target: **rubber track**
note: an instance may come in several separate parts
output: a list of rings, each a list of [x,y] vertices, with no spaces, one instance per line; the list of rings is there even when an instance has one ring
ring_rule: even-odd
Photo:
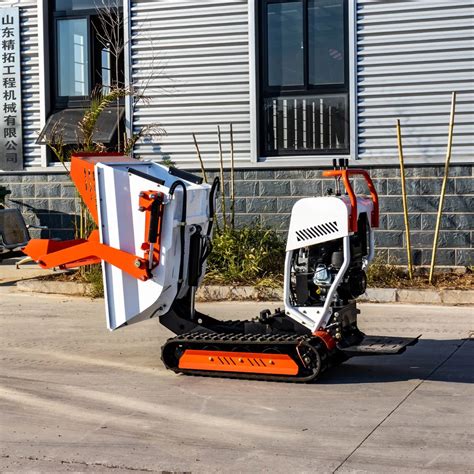
[[[162,360],[166,367],[176,373],[190,375],[272,381],[299,383],[307,383],[316,379],[326,369],[326,353],[320,340],[314,337],[288,334],[278,335],[230,333],[215,333],[199,331],[188,333],[169,339],[162,348]],[[266,350],[289,355],[298,365],[300,369],[297,376],[271,375],[232,372],[180,369],[174,361],[169,360],[168,354],[174,354],[179,345],[184,349],[202,349],[206,346],[213,346],[219,351],[252,352],[262,352]],[[309,369],[304,366],[300,358],[295,356],[297,346],[301,348],[308,348],[314,353],[318,353],[320,360],[319,367]]]

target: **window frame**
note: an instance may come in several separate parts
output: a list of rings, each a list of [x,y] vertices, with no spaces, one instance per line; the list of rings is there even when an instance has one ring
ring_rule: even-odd
[[[89,65],[87,73],[90,89],[94,83],[93,76],[93,71],[95,68],[95,61],[93,55],[93,47],[91,39],[91,15],[81,11],[80,14],[69,14],[62,12],[54,12],[53,15],[52,39],[50,44],[54,44],[54,56],[51,62],[51,74],[52,96],[55,110],[56,109],[82,107],[87,106],[90,101],[90,95],[78,96],[63,96],[59,95],[59,23],[60,21],[75,20],[86,20],[87,24],[88,50],[88,55]]]
[[[97,83],[97,79],[99,76],[98,69],[101,63],[101,55],[102,47],[96,47],[97,39],[94,38],[94,28],[93,23],[97,16],[97,9],[88,9],[68,11],[67,10],[57,11],[54,10],[54,0],[50,0],[50,16],[52,23],[50,30],[49,39],[50,45],[54,45],[52,57],[50,57],[50,64],[51,104],[51,111],[55,111],[70,108],[85,108],[89,106],[91,101],[90,95],[80,96],[59,96],[59,71],[58,48],[59,35],[58,21],[63,20],[86,19],[87,23],[89,65],[88,76],[91,93]],[[119,8],[123,16],[123,8],[120,4]],[[122,98],[119,103],[123,104]]]
[[[356,93],[355,48],[356,42],[355,19],[355,9],[352,0],[344,0],[343,4],[344,30],[344,83],[329,85],[325,84],[315,85],[309,83],[309,44],[308,40],[309,22],[308,8],[309,0],[249,0],[249,9],[250,84],[251,120],[251,153],[253,162],[270,162],[299,165],[303,165],[316,158],[322,158],[326,160],[334,158],[356,158],[357,150]],[[295,150],[295,152],[281,152],[269,153],[264,150],[265,127],[263,110],[265,99],[299,95],[303,96],[312,95],[318,96],[345,95],[347,99],[348,135],[348,148],[339,150],[333,149],[317,151],[313,150]],[[268,57],[266,44],[268,36],[267,7],[270,3],[302,3],[303,7],[304,75],[304,86],[268,86]],[[287,162],[289,157],[293,163]]]
[[[309,21],[307,13],[310,0],[263,0],[260,4],[260,16],[259,20],[260,28],[259,48],[262,74],[261,77],[261,89],[264,96],[267,93],[278,94],[287,92],[293,95],[304,95],[313,92],[319,95],[342,93],[348,93],[349,89],[349,62],[347,52],[344,56],[344,84],[324,85],[314,85],[309,83]],[[266,13],[265,8],[270,4],[276,4],[279,3],[303,3],[303,33],[304,51],[303,70],[304,84],[300,86],[268,86],[268,58],[266,45],[268,29],[267,30]],[[343,0],[344,4],[344,23],[343,27],[345,32],[344,44],[345,52],[349,51],[348,36],[348,0]]]

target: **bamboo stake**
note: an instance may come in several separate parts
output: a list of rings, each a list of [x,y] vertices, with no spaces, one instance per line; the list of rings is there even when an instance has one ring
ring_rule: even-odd
[[[208,181],[204,165],[200,151],[197,140],[195,134],[196,133],[192,133],[193,138],[198,158],[200,163],[201,171],[203,175],[204,182],[207,183],[208,183]]]
[[[407,199],[405,176],[403,151],[401,130],[400,121],[401,120],[397,119],[396,124],[397,134],[398,150],[399,154],[400,168],[402,191],[402,199],[404,212],[404,216],[406,239],[407,258],[408,268],[408,273],[411,281],[413,277],[412,269],[411,248],[410,232]]]
[[[223,224],[224,230],[226,227],[226,216],[225,193],[224,173],[223,154],[222,147],[221,132],[219,124],[217,127],[218,135],[219,156],[220,160],[220,174],[222,194],[221,195],[222,210],[223,220]]]
[[[235,222],[235,177],[234,154],[234,150],[233,129],[233,125],[234,124],[230,123],[230,138],[231,160],[230,195],[231,217],[231,226],[234,230]]]
[[[441,221],[447,182],[449,175],[449,167],[450,163],[452,146],[454,123],[456,98],[456,92],[452,92],[452,97],[449,127],[445,166],[443,182],[440,197],[437,218],[434,238],[429,278],[429,283],[432,283],[436,258],[436,254],[438,243],[439,233]]]

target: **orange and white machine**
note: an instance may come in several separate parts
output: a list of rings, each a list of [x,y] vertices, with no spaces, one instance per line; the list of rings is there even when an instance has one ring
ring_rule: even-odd
[[[314,380],[327,368],[354,356],[401,353],[419,338],[393,338],[365,335],[358,329],[356,300],[366,289],[366,269],[374,255],[373,229],[378,227],[379,212],[377,192],[368,174],[365,170],[348,169],[345,161],[322,175],[335,178],[337,190],[329,196],[301,199],[293,208],[287,242],[284,287],[284,308],[273,313],[264,310],[257,318],[241,321],[221,321],[197,311],[194,305],[195,292],[204,277],[207,257],[211,251],[212,231],[218,178],[210,185],[203,183],[201,178],[184,171],[150,162],[142,162],[115,155],[100,156],[81,154],[72,158],[71,175],[97,226],[88,239],[59,242],[54,240],[31,240],[23,251],[45,268],[70,268],[102,262],[104,283],[107,325],[110,330],[155,317],[177,335],[164,343],[161,356],[167,368],[185,374],[306,382]],[[355,196],[350,179],[354,176],[364,177],[370,196]]]

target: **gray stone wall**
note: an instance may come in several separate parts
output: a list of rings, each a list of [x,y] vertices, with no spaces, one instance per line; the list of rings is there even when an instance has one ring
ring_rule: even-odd
[[[302,169],[298,170],[236,170],[236,224],[241,225],[259,224],[277,229],[283,236],[287,230],[292,206],[299,198],[321,195],[334,186],[332,179],[321,179],[321,170]],[[7,199],[7,205],[21,209],[28,223],[48,226],[49,231],[31,231],[34,237],[66,239],[73,237],[73,217],[79,207],[75,189],[66,174],[27,173],[14,175],[0,174],[0,184],[13,192]],[[437,263],[443,266],[463,266],[474,265],[474,166],[453,166],[450,171],[441,230]],[[414,263],[418,265],[429,265],[436,217],[444,168],[440,167],[410,167],[406,168],[408,200]],[[400,176],[398,167],[369,169],[380,197],[381,213],[381,227],[376,233],[377,252],[383,260],[395,264],[404,264],[406,260],[404,226]],[[363,181],[355,180],[356,192],[364,192]],[[226,173],[225,192],[229,195],[228,173]]]
[[[15,207],[21,210],[27,224],[47,226],[47,230],[30,229],[31,238],[48,238],[69,239],[74,238],[74,218],[79,210],[76,188],[65,173],[29,173],[9,175],[0,174],[0,186],[4,187],[12,192],[6,198],[6,207]]]
[[[241,225],[249,225],[257,223],[275,228],[283,235],[287,232],[292,205],[300,198],[322,195],[330,188],[334,188],[334,179],[321,179],[321,170],[281,170],[236,170],[236,222]],[[437,256],[437,264],[441,266],[474,266],[474,166],[453,166],[450,170],[450,177],[448,182]],[[406,177],[413,262],[417,265],[430,265],[431,253],[437,212],[444,171],[444,166],[434,167],[406,167]],[[390,264],[406,264],[406,248],[400,174],[399,168],[367,168],[379,193],[381,214],[380,227],[376,232],[376,243],[379,257]],[[355,179],[354,186],[357,193],[367,192],[364,181]],[[225,190],[228,196],[228,182]]]

